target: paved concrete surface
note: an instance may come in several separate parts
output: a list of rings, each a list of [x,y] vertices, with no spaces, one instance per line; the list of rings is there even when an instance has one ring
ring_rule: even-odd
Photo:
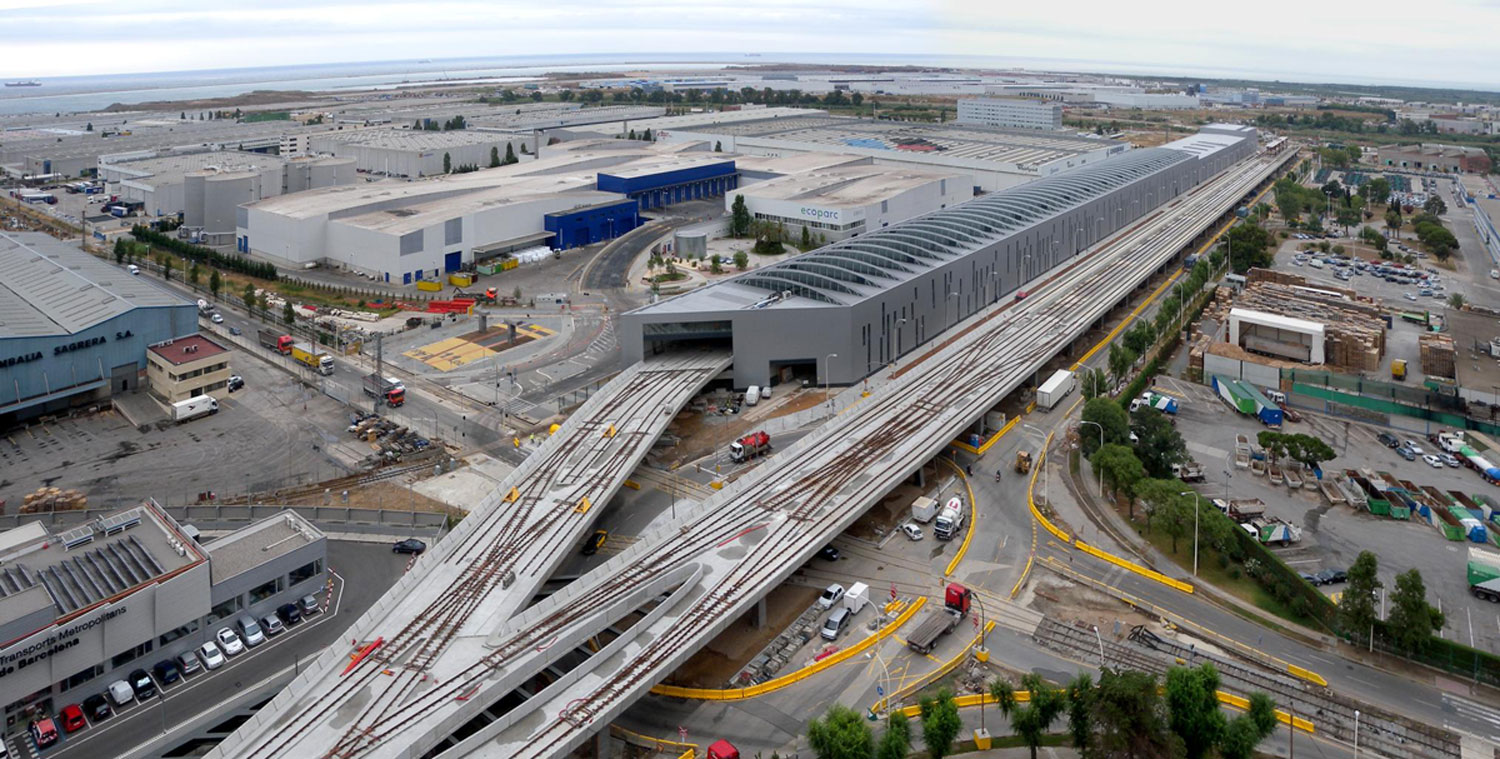
[[[454,507],[467,511],[496,489],[515,467],[509,464],[482,453],[473,453],[466,457],[467,465],[451,472],[421,480],[412,485],[412,489],[419,493]]]

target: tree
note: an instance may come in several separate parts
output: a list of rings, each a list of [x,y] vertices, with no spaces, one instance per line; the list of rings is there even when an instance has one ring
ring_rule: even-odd
[[[1129,348],[1118,343],[1112,343],[1110,349],[1107,360],[1111,375],[1116,382],[1122,382],[1137,359],[1137,355]]]
[[[1356,640],[1367,640],[1376,619],[1375,594],[1383,586],[1378,577],[1378,561],[1375,555],[1368,551],[1361,551],[1348,571],[1347,585],[1338,603],[1337,609],[1340,626]]]
[[[163,256],[162,258],[163,278],[168,281],[172,279],[173,263],[173,259],[169,256]]]
[[[742,194],[737,194],[731,206],[731,235],[735,237],[744,237],[749,233],[751,224],[751,217]]]
[[[641,138],[643,141],[652,142],[654,141],[652,130],[648,127],[642,134]]]
[[[1012,730],[1030,749],[1031,759],[1036,759],[1038,748],[1042,739],[1049,731],[1051,726],[1066,707],[1063,693],[1050,687],[1041,676],[1034,673],[1028,673],[1021,678],[1021,687],[1029,692],[1028,703],[1023,706],[1018,704],[1012,707],[1009,714]]]
[[[1429,196],[1423,206],[1424,211],[1435,216],[1440,216],[1447,213],[1447,207],[1445,202],[1437,193]]]
[[[1079,753],[1080,757],[1087,757],[1089,741],[1092,731],[1092,718],[1094,687],[1092,679],[1087,673],[1081,673],[1067,686],[1066,695],[1068,730],[1074,747]]]
[[[1311,468],[1320,468],[1320,464],[1336,457],[1336,453],[1329,444],[1316,436],[1300,433],[1286,436],[1287,450],[1287,456]]]
[[[1081,414],[1081,420],[1099,425],[1102,429],[1102,443],[1107,444],[1123,444],[1129,440],[1129,419],[1124,409],[1114,400],[1101,395],[1086,401]],[[1082,452],[1086,458],[1091,458],[1100,445],[1100,437],[1096,434],[1099,430],[1089,425],[1080,425],[1079,435]]]
[[[1450,308],[1457,310],[1462,310],[1467,303],[1467,301],[1464,295],[1460,293],[1453,293],[1447,298],[1447,303]]]
[[[113,254],[117,264],[122,264],[127,254],[127,244],[124,238],[116,238],[113,248]]]
[[[223,283],[221,276],[218,270],[214,269],[211,273],[209,281],[209,289],[214,298],[218,299]]]
[[[1088,400],[1107,394],[1109,390],[1108,380],[1103,371],[1096,369],[1083,369],[1079,378],[1080,391],[1083,397]]]
[[[722,263],[722,255],[715,253],[710,257],[711,273],[715,274],[719,274],[723,272]]]
[[[851,709],[839,704],[834,704],[827,711],[822,719],[815,719],[809,723],[807,735],[809,743],[819,759],[868,759],[874,753],[874,739],[870,729],[863,718]]]
[[[282,319],[285,324],[289,326],[295,322],[295,312],[290,300],[285,300],[283,305],[282,314]]]
[[[1124,336],[1123,343],[1129,350],[1138,355],[1144,354],[1150,347],[1156,336],[1154,329],[1150,322],[1142,320],[1137,322]]]
[[[1435,632],[1445,625],[1445,615],[1426,602],[1425,586],[1419,571],[1413,568],[1398,575],[1391,596],[1391,610],[1387,620],[1387,630],[1397,648],[1408,655],[1420,653]]]
[[[242,298],[245,304],[247,310],[253,314],[255,303],[255,288],[253,284],[247,283],[244,287],[242,294]]]
[[[1387,201],[1389,197],[1391,189],[1389,180],[1384,177],[1376,177],[1366,182],[1363,188],[1363,193],[1370,203],[1384,205]]]
[[[714,152],[723,152],[722,145],[721,141],[715,141]],[[904,715],[903,718],[904,720]]]
[[[513,145],[507,142],[506,152],[503,160],[502,165],[509,165],[518,163],[518,159],[514,151]]]
[[[1336,212],[1334,221],[1345,229],[1345,236],[1348,236],[1348,232],[1350,228],[1359,224],[1363,218],[1358,209],[1347,207],[1340,207]]]
[[[1385,226],[1393,232],[1395,236],[1399,239],[1399,232],[1403,224],[1403,218],[1400,209],[1392,206],[1387,212],[1385,216]]]
[[[1178,548],[1177,541],[1186,536],[1193,522],[1193,511],[1196,506],[1196,499],[1182,495],[1182,482],[1173,479],[1148,478],[1137,482],[1133,488],[1136,498],[1147,506],[1152,529],[1161,529],[1172,539],[1171,551],[1176,556]]]
[[[1205,663],[1196,668],[1173,667],[1168,670],[1165,685],[1165,699],[1168,709],[1170,730],[1183,740],[1184,759],[1202,759],[1219,743],[1225,728],[1225,717],[1216,697],[1221,680],[1212,663]]]
[[[1134,517],[1134,486],[1145,477],[1145,471],[1140,461],[1128,446],[1110,443],[1099,449],[1089,459],[1092,465],[1117,496],[1126,496],[1129,507],[1130,518]]]
[[[443,153],[442,166],[442,170],[444,174],[452,173],[452,165],[451,154],[447,152]]]
[[[801,228],[801,238],[799,248],[805,252],[812,249],[813,245],[810,230],[806,225]]]
[[[898,710],[891,713],[887,721],[886,729],[879,742],[876,754],[876,759],[905,759],[910,751],[911,741],[910,724],[904,712]]]
[[[1230,264],[1236,274],[1243,274],[1252,268],[1268,268],[1273,260],[1268,250],[1274,243],[1272,236],[1263,228],[1257,224],[1247,222],[1234,225],[1225,236],[1230,252]]]
[[[924,741],[931,759],[943,759],[951,753],[954,740],[963,726],[952,692],[946,688],[942,688],[935,698],[930,697],[922,699],[920,706]]]
[[[93,131],[93,127],[91,122],[86,123],[86,127],[85,131],[87,132],[91,132]]]
[[[268,306],[269,296],[265,291],[261,291],[257,297],[257,305],[263,317],[269,313]]]
[[[736,251],[733,257],[734,263],[738,271],[744,271],[747,269],[749,260],[748,254],[743,251]]]
[[[493,168],[501,166],[501,161],[498,149],[498,146],[492,146],[490,153],[488,168]]]
[[[1187,459],[1185,441],[1163,412],[1143,405],[1130,414],[1130,427],[1138,439],[1135,449],[1145,469],[1152,477],[1167,478],[1172,476],[1172,465],[1184,463]]]
[[[1093,721],[1097,727],[1094,736],[1095,746],[1091,759],[1141,759],[1173,756],[1178,740],[1170,733],[1157,679],[1154,675],[1134,670],[1116,671],[1106,668],[1101,671],[1099,685],[1095,690],[1093,700]]]
[[[195,290],[201,276],[201,269],[198,263],[194,261],[188,271],[187,276],[189,282]]]

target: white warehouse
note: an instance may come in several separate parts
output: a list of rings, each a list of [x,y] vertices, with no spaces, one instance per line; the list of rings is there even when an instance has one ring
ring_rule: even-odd
[[[443,175],[445,156],[451,169],[466,165],[487,168],[490,164],[493,150],[503,159],[509,146],[518,159],[524,159],[523,146],[531,150],[526,137],[501,133],[468,130],[432,131],[409,129],[381,129],[377,128],[309,135],[306,150],[313,154],[323,154],[352,159],[359,171],[393,177],[414,178]]]
[[[747,175],[761,170],[786,171],[786,164],[800,161],[811,165],[808,169],[765,181],[743,184],[725,197],[725,209],[731,211],[735,198],[742,195],[753,219],[784,225],[795,240],[803,228],[830,241],[837,241],[966,201],[973,197],[972,175],[899,166],[876,165],[872,159],[852,157],[829,166],[826,154],[803,154],[781,159],[739,158],[736,165]]]

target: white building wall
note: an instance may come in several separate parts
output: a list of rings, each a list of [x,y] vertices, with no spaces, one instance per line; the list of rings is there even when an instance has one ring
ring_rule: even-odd
[[[999,98],[975,98],[958,100],[958,122],[985,125],[1004,128],[1051,130],[1061,130],[1062,107],[1060,103],[1046,101]]]

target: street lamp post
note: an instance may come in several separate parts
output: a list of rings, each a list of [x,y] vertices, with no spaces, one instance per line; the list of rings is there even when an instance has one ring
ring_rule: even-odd
[[[837,353],[829,353],[825,359],[824,375],[825,393],[825,402],[830,402],[829,379],[829,375],[831,372],[831,359],[839,356]]]
[[[1353,747],[1354,751],[1354,759],[1358,759],[1359,755],[1359,744],[1358,740],[1359,730],[1360,711],[1356,709],[1354,713]]]
[[[1102,642],[1102,636],[1097,625],[1092,625],[1091,627],[1096,636],[1096,640],[1099,646],[1101,660],[1100,665],[1102,671],[1106,665],[1105,652]]]
[[[1196,578],[1198,574],[1198,562],[1199,522],[1199,518],[1201,510],[1201,498],[1197,492],[1192,490],[1179,493],[1179,495],[1193,495],[1195,499],[1194,526],[1193,576]]]

